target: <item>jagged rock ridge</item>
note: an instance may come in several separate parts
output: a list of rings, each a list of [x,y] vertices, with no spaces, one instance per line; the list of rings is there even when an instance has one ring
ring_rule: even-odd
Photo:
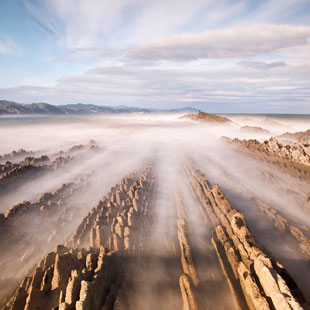
[[[277,135],[277,139],[279,139],[283,140],[283,139],[295,142],[302,140],[310,141],[310,128],[309,130],[292,133],[287,132],[282,134],[278,136]]]
[[[291,145],[284,145],[280,143],[277,139],[273,137],[267,140],[262,143],[257,140],[252,139],[248,140],[240,140],[237,138],[233,139],[224,137],[220,140],[223,142],[230,145],[239,150],[261,159],[275,164],[284,169],[300,177],[310,180],[310,145],[306,140],[301,140]]]
[[[251,126],[242,126],[241,128],[240,126],[240,131],[248,133],[253,133],[264,134],[268,134],[269,132],[269,131],[261,127]]]
[[[128,299],[132,298],[128,270],[132,264],[138,264],[137,270],[145,271],[144,257],[147,261],[147,236],[150,229],[153,209],[152,203],[154,191],[154,180],[151,164],[141,171],[130,174],[111,190],[83,220],[66,244],[57,246],[56,250],[48,253],[21,283],[4,308],[5,310],[58,309],[68,310],[73,309],[81,310],[118,309],[134,309]],[[191,186],[200,201],[200,212],[207,225],[213,225],[212,243],[236,305],[237,309],[296,310],[310,308],[296,284],[282,265],[260,249],[248,227],[245,217],[241,212],[232,207],[219,186],[210,186],[205,176],[190,163],[184,167],[191,181]],[[190,231],[187,226],[187,215],[182,202],[181,196],[176,194],[176,222],[179,245],[179,253],[176,257],[180,264],[179,287],[184,309],[198,310],[202,308],[199,296],[201,282],[191,242]]]

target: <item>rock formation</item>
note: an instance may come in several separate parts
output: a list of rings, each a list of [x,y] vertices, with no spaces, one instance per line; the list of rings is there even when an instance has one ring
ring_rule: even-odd
[[[99,147],[93,142],[88,145],[76,145],[70,148],[66,151],[59,151],[56,155],[52,155],[53,159],[52,161],[47,155],[42,155],[39,157],[28,156],[17,163],[13,163],[7,160],[5,164],[0,164],[0,196],[9,192],[15,190],[26,182],[47,174],[63,167],[71,163],[84,159],[86,150],[96,151]],[[29,155],[29,152],[22,150],[16,153],[18,156]],[[12,153],[14,158],[15,155],[14,150]],[[8,157],[5,153],[4,157]]]
[[[241,151],[261,159],[275,164],[289,171],[293,171],[295,175],[308,179],[310,178],[310,145],[306,140],[301,140],[291,145],[283,145],[279,143],[277,139],[273,137],[267,140],[262,143],[256,140],[240,140],[236,138],[232,139],[223,136],[222,140],[223,142],[232,146]]]
[[[240,131],[242,132],[254,134],[268,134],[269,132],[269,131],[261,127],[251,126],[242,126],[241,128],[240,126]]]
[[[260,209],[275,226],[280,232],[289,234],[296,239],[302,252],[303,252],[307,259],[310,260],[310,226],[302,225],[304,224],[297,223],[292,220],[284,215],[281,215],[280,212],[271,207],[267,204],[256,198],[255,200]]]
[[[201,122],[212,123],[218,123],[222,124],[227,123],[227,124],[232,122],[227,118],[226,117],[207,113],[200,111],[196,114],[190,114],[182,116],[181,119],[188,119]]]
[[[254,238],[249,229],[244,215],[236,209],[232,207],[221,190],[217,185],[210,187],[204,175],[189,164],[188,172],[192,180],[192,185],[197,194],[200,198],[203,205],[202,211],[206,213],[215,228],[214,243],[219,254],[228,268],[227,274],[230,279],[232,293],[237,296],[236,300],[240,307],[242,307],[242,297],[244,297],[250,309],[308,309],[309,307],[297,285],[288,274],[283,266],[265,253],[258,247]],[[243,292],[241,297],[240,286]]]
[[[76,183],[66,183],[53,192],[40,195],[37,200],[33,202],[25,201],[14,206],[9,209],[6,214],[1,216],[0,227],[0,250],[2,254],[0,258],[0,274],[1,278],[6,279],[11,276],[12,269],[17,268],[14,274],[17,277],[24,273],[46,250],[54,247],[57,243],[62,242],[64,237],[68,232],[68,227],[73,224],[80,211],[78,208],[74,208],[69,202],[72,198],[80,192],[82,188],[87,188],[87,178],[76,180]]]
[[[149,204],[153,183],[150,166],[149,166],[139,174],[135,173],[123,179],[120,185],[113,187],[110,193],[84,219],[71,240],[67,242],[67,247],[59,245],[55,251],[47,254],[33,271],[31,276],[26,277],[20,284],[16,291],[3,309],[8,310],[13,310],[59,309],[100,310],[105,304],[110,302],[109,292],[114,282],[118,279],[122,264],[119,260],[122,253],[129,253],[143,250],[144,226],[144,218],[148,213]],[[114,252],[119,254],[115,256]]]
[[[211,186],[205,176],[189,161],[183,166],[189,181],[189,189],[197,203],[189,202],[191,208],[186,208],[183,199],[184,194],[179,189],[176,193],[171,218],[175,231],[175,236],[163,241],[171,251],[167,251],[162,255],[155,251],[156,255],[150,251],[153,247],[149,246],[155,213],[154,202],[157,192],[157,186],[153,163],[148,163],[143,168],[125,176],[119,183],[115,185],[83,219],[77,227],[65,239],[60,228],[72,221],[76,213],[68,208],[67,199],[87,185],[87,178],[65,184],[54,192],[41,194],[35,202],[25,202],[10,209],[5,216],[0,217],[0,246],[7,250],[10,244],[16,243],[17,247],[13,246],[4,263],[9,264],[8,259],[17,253],[26,260],[39,250],[29,247],[47,237],[44,233],[35,240],[18,242],[22,234],[17,228],[21,221],[26,221],[28,216],[38,215],[38,224],[48,226],[50,218],[58,214],[52,245],[59,244],[52,250],[48,250],[36,265],[30,267],[25,276],[16,287],[15,291],[11,290],[2,310],[35,310],[39,309],[54,310],[113,310],[127,310],[139,308],[139,302],[147,307],[156,308],[179,309],[183,303],[183,309],[194,310],[206,308],[203,297],[209,293],[205,291],[206,280],[200,268],[201,263],[195,254],[200,252],[193,240],[189,212],[200,211],[201,221],[193,225],[206,225],[210,230],[210,248],[212,252],[202,257],[210,267],[212,257],[218,260],[218,271],[222,273],[222,278],[232,301],[231,309],[272,310],[298,310],[310,308],[301,291],[286,269],[257,243],[249,227],[244,214],[232,206],[218,185]],[[260,201],[256,201],[260,208],[281,232],[289,232],[300,244],[306,255],[309,243],[307,228],[301,227]],[[170,295],[166,300],[170,304],[162,305],[161,300],[165,294]],[[223,309],[221,301],[217,300],[216,309]],[[164,270],[164,274],[156,275],[157,270]],[[149,297],[154,304],[145,304]],[[215,281],[210,284],[215,286],[219,284]],[[0,260],[0,267],[5,267]],[[160,280],[154,281],[158,275]]]
[[[194,264],[192,250],[187,236],[186,227],[185,213],[183,205],[179,195],[177,195],[178,226],[178,236],[180,248],[181,256],[181,262],[184,273],[180,277],[179,281],[182,297],[184,310],[198,310],[198,305],[194,290],[198,285],[200,281]]]
[[[303,140],[307,140],[305,141],[310,142],[310,129],[308,130],[299,132],[291,133],[287,132],[282,134],[278,136],[277,135],[277,139],[281,140],[285,140],[291,142],[297,142]]]
[[[27,151],[23,149],[19,149],[18,151],[13,150],[12,152],[6,154],[0,155],[0,163],[2,163],[8,161],[13,161],[15,162],[23,159],[24,157],[28,156],[32,156],[36,153],[32,151]]]

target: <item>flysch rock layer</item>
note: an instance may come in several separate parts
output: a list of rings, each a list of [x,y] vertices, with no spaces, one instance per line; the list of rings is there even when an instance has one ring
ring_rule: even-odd
[[[113,280],[117,259],[113,253],[108,251],[102,247],[99,249],[89,248],[88,250],[82,249],[68,249],[63,246],[59,246],[56,251],[50,253],[39,263],[32,276],[25,278],[15,294],[9,302],[3,309],[23,309],[27,310],[46,309],[98,309],[107,293],[108,288]]]
[[[1,217],[0,222],[0,250],[2,254],[0,258],[0,276],[5,278],[11,274],[11,270],[23,268],[29,264],[33,264],[34,259],[41,256],[46,250],[54,248],[57,243],[62,242],[63,235],[66,233],[67,227],[72,221],[78,210],[68,203],[73,195],[77,194],[81,189],[86,187],[88,183],[88,176],[79,179],[74,183],[72,182],[64,184],[59,188],[53,192],[45,193],[39,196],[37,200],[33,202],[25,201],[9,209],[6,214]],[[19,272],[15,272],[15,276],[20,276]],[[45,229],[38,229],[38,227],[45,227]]]
[[[4,154],[0,155],[0,163],[2,164],[7,161],[15,161],[13,162],[19,161],[23,158],[27,156],[33,156],[37,153],[36,152],[24,150],[25,149],[19,149],[18,151],[14,150],[9,153]]]
[[[261,212],[265,214],[269,221],[273,222],[276,228],[282,233],[289,233],[292,237],[296,239],[298,243],[301,250],[308,260],[310,260],[310,230],[309,226],[304,225],[295,223],[289,218],[282,214],[278,211],[267,204],[263,202],[259,199],[254,199],[259,208]]]
[[[310,142],[310,129],[307,129],[309,130],[299,132],[291,133],[287,132],[282,134],[276,137],[281,140],[286,140],[290,142],[296,142],[301,140],[305,140],[309,142]]]
[[[192,281],[188,274],[184,273],[180,276],[179,282],[181,290],[182,297],[183,303],[183,310],[197,310],[199,309],[197,303],[195,295],[193,293],[193,288],[192,290],[193,285]]]
[[[177,200],[178,222],[178,236],[181,253],[181,261],[184,273],[188,274],[195,286],[198,286],[200,280],[199,279],[193,260],[192,250],[187,236],[187,232],[184,207],[181,200],[179,196],[177,196]]]
[[[150,194],[153,184],[153,180],[150,174],[150,168],[147,168],[140,177],[135,174],[130,175],[122,180],[121,184],[112,188],[110,193],[101,200],[98,206],[89,213],[84,219],[76,231],[73,237],[72,246],[82,247],[88,245],[96,247],[102,245],[108,248],[116,251],[123,250],[137,250],[142,246],[141,237],[141,229],[143,229],[139,223],[143,223],[143,218],[146,214],[150,200]]]
[[[219,187],[215,184],[211,189],[204,175],[190,164],[187,167],[188,172],[192,179],[192,183],[194,188],[201,200],[202,205],[206,212],[215,229],[216,240],[225,254],[225,259],[229,264],[233,272],[234,276],[239,282],[244,296],[248,305],[251,310],[272,309],[281,310],[288,309],[309,309],[309,304],[306,302],[296,284],[288,274],[284,267],[263,252],[257,245],[249,229],[245,218],[242,213],[232,207]]]
[[[48,254],[38,265],[32,273],[22,281],[14,294],[2,310],[37,310],[41,309],[54,310],[69,310],[73,309],[84,310],[110,309],[111,304],[115,303],[115,295],[112,289],[120,286],[116,283],[119,279],[122,267],[121,254],[140,250],[142,245],[144,222],[143,217],[147,216],[148,206],[153,184],[153,178],[151,174],[151,164],[139,174],[135,173],[123,179],[120,186],[113,187],[111,191],[83,221],[71,240],[67,243],[67,247],[59,245],[55,251]]]
[[[231,174],[227,172],[219,165],[216,162],[212,162],[220,172],[225,175],[226,180],[234,185],[233,191],[238,195],[240,195],[245,199],[258,208],[266,217],[269,221],[273,222],[274,226],[282,233],[287,233],[293,236],[298,243],[299,247],[308,260],[309,258],[310,226],[300,222],[290,214],[282,210],[281,212],[265,202],[261,200],[263,198],[258,198],[248,189],[240,184],[236,178]],[[305,214],[307,216],[310,212],[310,193],[305,197],[300,193],[304,191],[304,183],[302,187],[297,182],[292,189],[288,189],[291,197],[293,197],[297,204]],[[264,178],[264,180],[267,184],[285,187],[284,181],[265,170],[260,171],[260,173]]]
[[[0,195],[6,194],[10,191],[15,190],[19,186],[30,180],[41,176],[46,173],[54,171],[63,167],[77,160],[82,160],[86,153],[81,152],[87,147],[90,151],[94,151],[98,150],[98,146],[93,142],[86,146],[84,145],[79,145],[71,147],[69,150],[60,152],[52,159],[46,155],[42,155],[39,157],[28,156],[18,163],[13,163],[7,160],[4,164],[0,164]],[[21,155],[26,154],[30,153],[22,150],[17,153],[15,153]],[[7,157],[5,153],[4,157]]]
[[[115,186],[84,219],[65,246],[58,246],[56,250],[48,254],[22,281],[4,308],[4,310],[41,309],[53,310],[118,309],[126,309],[133,292],[132,282],[123,279],[128,267],[125,262],[136,260],[137,254],[142,253],[146,245],[145,238],[147,230],[154,186],[151,164],[143,170],[129,175],[122,180],[120,184]],[[208,223],[212,223],[214,230],[212,241],[221,265],[236,302],[236,309],[309,309],[309,305],[304,300],[300,291],[283,266],[259,249],[242,213],[232,207],[217,184],[211,187],[204,175],[188,164],[187,171],[191,178],[193,188],[200,200],[202,214]],[[181,253],[180,257],[182,269],[178,271],[179,283],[184,309],[199,309],[199,304],[195,293],[199,285],[199,279],[195,266],[186,223],[186,215],[181,199],[177,196],[177,216],[178,237]],[[141,273],[145,269],[141,264]],[[132,260],[127,258],[131,255]]]
[[[244,152],[261,159],[275,164],[283,169],[292,173],[295,175],[304,179],[310,180],[310,144],[305,140],[301,140],[290,145],[282,145],[277,139],[273,137],[267,140],[262,143],[256,140],[240,140],[236,138],[232,139],[225,137],[224,136],[221,140],[225,143],[230,145]]]
[[[187,235],[186,228],[185,211],[180,197],[178,193],[176,195],[177,206],[178,220],[178,236],[180,248],[181,256],[181,262],[184,273],[180,276],[179,281],[182,297],[184,310],[197,310],[199,309],[196,296],[195,295],[195,289],[199,284],[200,281],[194,264],[192,251]]]

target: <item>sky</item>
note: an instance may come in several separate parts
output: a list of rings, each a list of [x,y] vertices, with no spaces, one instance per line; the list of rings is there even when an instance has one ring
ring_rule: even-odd
[[[79,103],[115,106],[124,105],[140,107],[170,109],[190,106],[209,112],[262,113],[310,113],[310,0],[163,0],[0,0],[0,98],[21,103],[44,102],[57,105]]]

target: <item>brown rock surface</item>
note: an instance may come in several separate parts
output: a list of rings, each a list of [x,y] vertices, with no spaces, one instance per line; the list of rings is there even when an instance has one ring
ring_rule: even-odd
[[[247,225],[246,220],[242,213],[237,210],[232,208],[225,196],[217,185],[210,189],[203,186],[202,178],[204,178],[199,171],[193,168],[186,169],[192,176],[193,184],[213,224],[217,234],[218,239],[222,244],[225,250],[226,256],[226,260],[230,265],[234,273],[234,277],[239,279],[244,296],[250,309],[304,309],[299,302],[304,303],[304,299],[296,284],[293,285],[294,289],[292,292],[290,288],[293,279],[283,278],[280,274],[288,274],[282,266],[281,269],[275,269],[272,260],[257,247],[255,240],[250,231]],[[233,285],[233,279],[229,278],[229,282]],[[294,297],[300,296],[300,302]],[[236,255],[231,255],[234,251]],[[226,275],[229,277],[229,271]],[[211,219],[216,217],[217,220]]]
[[[72,240],[68,242],[68,247],[59,245],[55,252],[50,253],[40,261],[39,266],[35,271],[28,287],[26,279],[22,281],[21,288],[11,298],[7,304],[5,310],[22,310],[21,305],[25,305],[25,309],[45,309],[50,310],[55,308],[68,310],[83,309],[100,310],[106,302],[111,303],[111,295],[108,299],[109,289],[119,276],[122,264],[114,254],[102,246],[109,244],[113,250],[118,251],[121,256],[123,251],[132,252],[139,252],[143,247],[143,239],[144,221],[148,214],[146,207],[148,207],[153,184],[150,165],[147,168],[126,178],[126,184],[131,183],[134,196],[139,202],[138,210],[134,211],[133,206],[133,200],[124,189],[118,194],[119,204],[114,204],[111,200],[115,199],[114,193],[118,190],[118,186],[114,187],[108,195],[84,219],[75,233]],[[39,199],[40,203],[48,199],[53,200],[53,195],[49,193],[42,195]],[[83,245],[89,249],[69,248],[71,244]],[[131,221],[131,225],[129,226],[128,214],[135,215],[138,220]],[[67,191],[61,189],[62,194]]]
[[[240,131],[242,132],[258,134],[268,134],[269,132],[269,131],[261,127],[251,126],[242,126],[241,128],[240,126]]]
[[[188,119],[201,122],[214,123],[218,123],[222,124],[227,123],[227,124],[232,122],[227,118],[226,117],[207,113],[200,111],[196,114],[189,114],[182,117],[180,118],[187,119]]]
[[[262,143],[256,140],[240,140],[236,138],[232,139],[223,136],[222,141],[225,143],[231,145],[239,150],[250,154],[261,159],[265,160],[278,165],[287,170],[295,170],[295,175],[296,173],[301,177],[304,173],[308,178],[310,171],[310,144],[305,140],[301,140],[296,142],[291,145],[283,145],[279,143],[277,139],[273,137],[267,140]],[[302,169],[302,172],[298,171]]]
[[[183,303],[184,306],[183,307],[184,310],[198,310],[198,307],[196,299],[192,289],[193,285],[191,284],[191,280],[189,276],[186,274],[181,275],[181,276],[179,281],[182,295]]]

